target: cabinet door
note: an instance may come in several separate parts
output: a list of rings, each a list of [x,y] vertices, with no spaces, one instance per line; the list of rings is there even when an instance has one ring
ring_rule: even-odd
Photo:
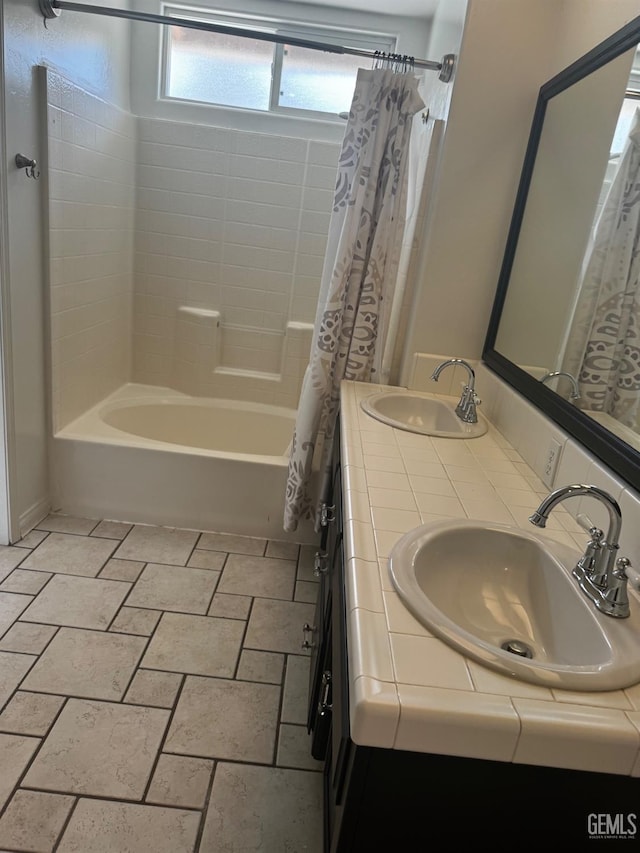
[[[331,490],[327,504],[329,508],[327,525],[323,529],[320,548],[316,557],[316,569],[320,580],[313,623],[308,631],[311,654],[308,697],[308,707],[307,728],[310,733],[314,731],[320,707],[326,706],[327,682],[330,678],[331,662],[331,573],[335,560],[336,550],[342,537],[342,530],[335,513],[335,496],[340,494],[341,482],[339,460],[336,460]],[[322,718],[323,730],[326,726],[327,715],[323,711]],[[317,756],[314,750],[314,757],[324,759],[324,753]]]

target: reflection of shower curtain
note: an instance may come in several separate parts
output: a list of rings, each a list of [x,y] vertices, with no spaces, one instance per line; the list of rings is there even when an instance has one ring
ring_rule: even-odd
[[[581,394],[580,407],[586,410],[606,412],[627,426],[637,428],[640,417],[640,333],[639,329],[640,293],[640,109],[638,109],[601,213],[584,267],[584,273],[562,369],[577,375]]]
[[[369,381],[378,377],[392,299],[391,288],[396,279],[405,217],[407,189],[406,162],[413,114],[424,106],[417,90],[418,79],[413,75],[384,69],[360,70],[340,155],[334,201],[309,364],[304,377],[290,456],[284,518],[284,530],[295,531],[300,519],[316,519],[317,507],[325,491],[338,410],[340,383],[343,379]],[[313,461],[322,458],[319,480],[315,479]]]

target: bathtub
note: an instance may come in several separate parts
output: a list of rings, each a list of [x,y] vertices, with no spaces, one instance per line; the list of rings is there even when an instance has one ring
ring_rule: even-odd
[[[52,436],[52,489],[54,510],[68,514],[232,533],[308,543],[317,541],[310,524],[291,535],[284,532],[282,524],[289,449],[295,420],[295,410],[250,402],[191,397],[167,388],[128,383]]]

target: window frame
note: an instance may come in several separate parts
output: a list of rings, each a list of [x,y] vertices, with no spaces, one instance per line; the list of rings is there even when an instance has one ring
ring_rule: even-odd
[[[219,9],[196,7],[171,3],[162,5],[162,13],[166,16],[213,22],[236,28],[244,28],[248,30],[247,38],[251,38],[251,31],[266,31],[282,36],[317,42],[342,45],[365,50],[395,52],[398,38],[395,34],[313,24],[287,19]],[[267,109],[258,109],[195,99],[175,97],[168,94],[171,57],[171,41],[170,24],[162,28],[158,96],[159,100],[172,103],[195,104],[208,108],[237,110],[260,115],[275,115],[323,120],[338,123],[342,120],[340,115],[331,112],[284,106],[278,103],[286,45],[273,41],[272,66],[269,105]],[[367,59],[363,57],[360,62],[367,63]]]

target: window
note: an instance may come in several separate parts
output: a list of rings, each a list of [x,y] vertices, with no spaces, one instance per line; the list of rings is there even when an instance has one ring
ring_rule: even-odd
[[[357,70],[368,62],[361,57],[320,51],[288,44],[279,44],[254,38],[248,33],[247,37],[168,26],[165,33],[163,87],[162,95],[166,98],[255,110],[326,117],[348,111],[352,100]],[[329,28],[312,28],[288,22],[254,18],[175,7],[165,8],[166,15],[218,23],[225,26],[317,42],[343,45],[359,49],[393,51],[396,39],[390,35],[357,33]]]

